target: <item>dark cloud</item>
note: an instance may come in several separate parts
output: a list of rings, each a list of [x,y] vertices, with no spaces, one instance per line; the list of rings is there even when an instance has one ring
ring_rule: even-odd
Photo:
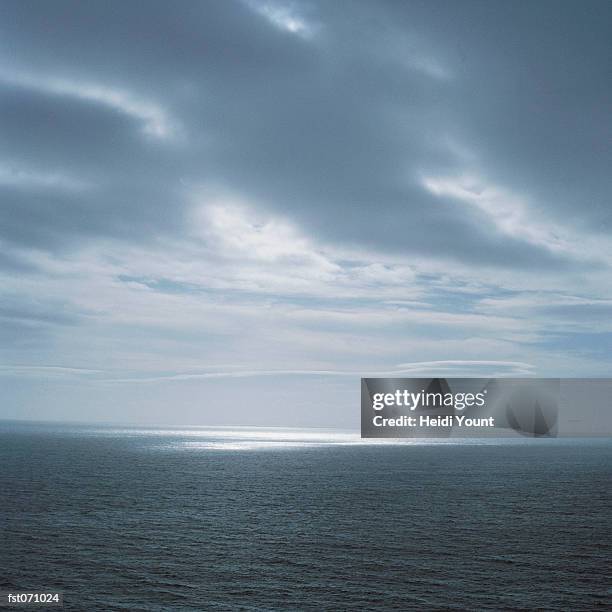
[[[71,194],[60,207],[58,194],[50,194],[47,221],[39,198],[9,197],[20,213],[11,212],[10,235],[31,240],[64,230],[69,235],[99,231],[135,237],[179,227],[190,202],[180,195],[180,179],[203,185],[222,185],[256,200],[259,205],[283,212],[326,239],[365,243],[384,249],[512,266],[566,266],[564,258],[543,247],[507,235],[458,202],[427,194],[420,181],[422,173],[445,175],[475,169],[456,157],[449,140],[473,150],[477,157],[476,170],[493,182],[532,196],[538,211],[554,220],[579,217],[582,224],[600,227],[609,218],[603,209],[610,192],[607,151],[610,53],[607,3],[515,5],[503,3],[350,3],[294,4],[296,12],[311,18],[316,31],[307,39],[275,26],[243,2],[184,2],[179,10],[165,2],[95,4],[4,2],[1,28],[5,54],[2,104],[3,136],[2,155],[14,163],[61,170],[99,183],[97,195],[82,195],[77,206]],[[114,89],[161,107],[182,134],[182,142],[172,143],[143,134],[143,119],[96,99],[56,92],[44,82],[53,78]],[[18,80],[23,73],[31,75],[25,85]]]

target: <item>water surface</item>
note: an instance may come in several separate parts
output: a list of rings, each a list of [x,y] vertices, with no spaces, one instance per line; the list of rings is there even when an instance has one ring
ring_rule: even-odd
[[[603,609],[610,601],[609,571],[612,444],[610,440],[522,439],[477,441],[387,442],[363,443],[355,433],[338,431],[228,428],[153,429],[6,423],[0,424],[0,516],[2,535],[0,590],[53,589],[64,591],[66,609],[108,610],[509,609]]]

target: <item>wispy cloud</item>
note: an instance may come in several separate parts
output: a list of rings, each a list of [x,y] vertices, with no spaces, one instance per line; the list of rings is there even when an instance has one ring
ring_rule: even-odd
[[[122,88],[90,81],[43,74],[38,74],[20,70],[12,70],[2,69],[0,73],[0,82],[10,85],[37,91],[46,94],[73,98],[95,103],[126,115],[132,118],[140,123],[145,134],[154,138],[164,140],[176,136],[178,128],[177,123],[161,105]]]
[[[97,375],[102,374],[102,370],[65,366],[47,365],[0,365],[0,375],[11,376],[24,376],[41,378],[50,377],[77,377]]]
[[[193,371],[177,373],[169,373],[150,376],[135,374],[130,377],[115,377],[111,371],[59,366],[22,366],[16,365],[0,366],[0,375],[46,377],[51,376],[90,377],[97,374],[95,381],[103,383],[130,383],[139,384],[227,378],[245,378],[301,376],[349,377],[353,378],[368,377],[395,377],[420,375],[425,376],[443,376],[469,374],[483,377],[499,375],[500,372],[507,376],[534,375],[534,366],[520,362],[464,360],[448,360],[406,363],[382,370],[291,369],[245,369],[238,366],[225,370],[215,370],[214,366],[210,366],[204,371]]]
[[[530,210],[524,199],[470,176],[460,176],[458,177],[425,177],[422,183],[433,195],[450,197],[471,206],[485,214],[496,230],[518,239],[556,251],[570,253],[574,251],[571,243],[567,240],[560,237],[560,231],[552,228],[550,223],[545,224],[534,219],[535,211]]]
[[[52,189],[71,192],[78,192],[87,189],[90,185],[87,181],[71,176],[61,171],[46,171],[25,167],[21,164],[17,164],[6,161],[0,161],[0,186],[5,186],[26,189]]]
[[[304,16],[300,14],[297,4],[290,0],[286,1],[268,0],[244,0],[246,5],[256,13],[260,15],[280,30],[305,38],[309,38],[314,35],[316,28],[314,24],[307,21]]]

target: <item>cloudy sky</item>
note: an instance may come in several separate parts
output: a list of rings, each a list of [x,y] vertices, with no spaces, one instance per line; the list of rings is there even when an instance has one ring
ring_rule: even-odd
[[[214,424],[356,425],[359,421],[359,376],[389,374],[603,376],[612,372],[612,94],[612,4],[608,2],[372,1],[31,2],[3,0],[0,9],[0,417]]]

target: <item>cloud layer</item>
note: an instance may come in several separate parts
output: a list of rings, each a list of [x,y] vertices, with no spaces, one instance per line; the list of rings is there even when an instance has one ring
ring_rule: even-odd
[[[612,356],[611,121],[610,3],[330,2],[236,0],[232,2],[35,3],[6,1],[0,9],[0,292],[2,416],[200,422],[257,422],[253,410],[268,424],[357,423],[357,375],[411,370],[458,374],[608,375]]]

